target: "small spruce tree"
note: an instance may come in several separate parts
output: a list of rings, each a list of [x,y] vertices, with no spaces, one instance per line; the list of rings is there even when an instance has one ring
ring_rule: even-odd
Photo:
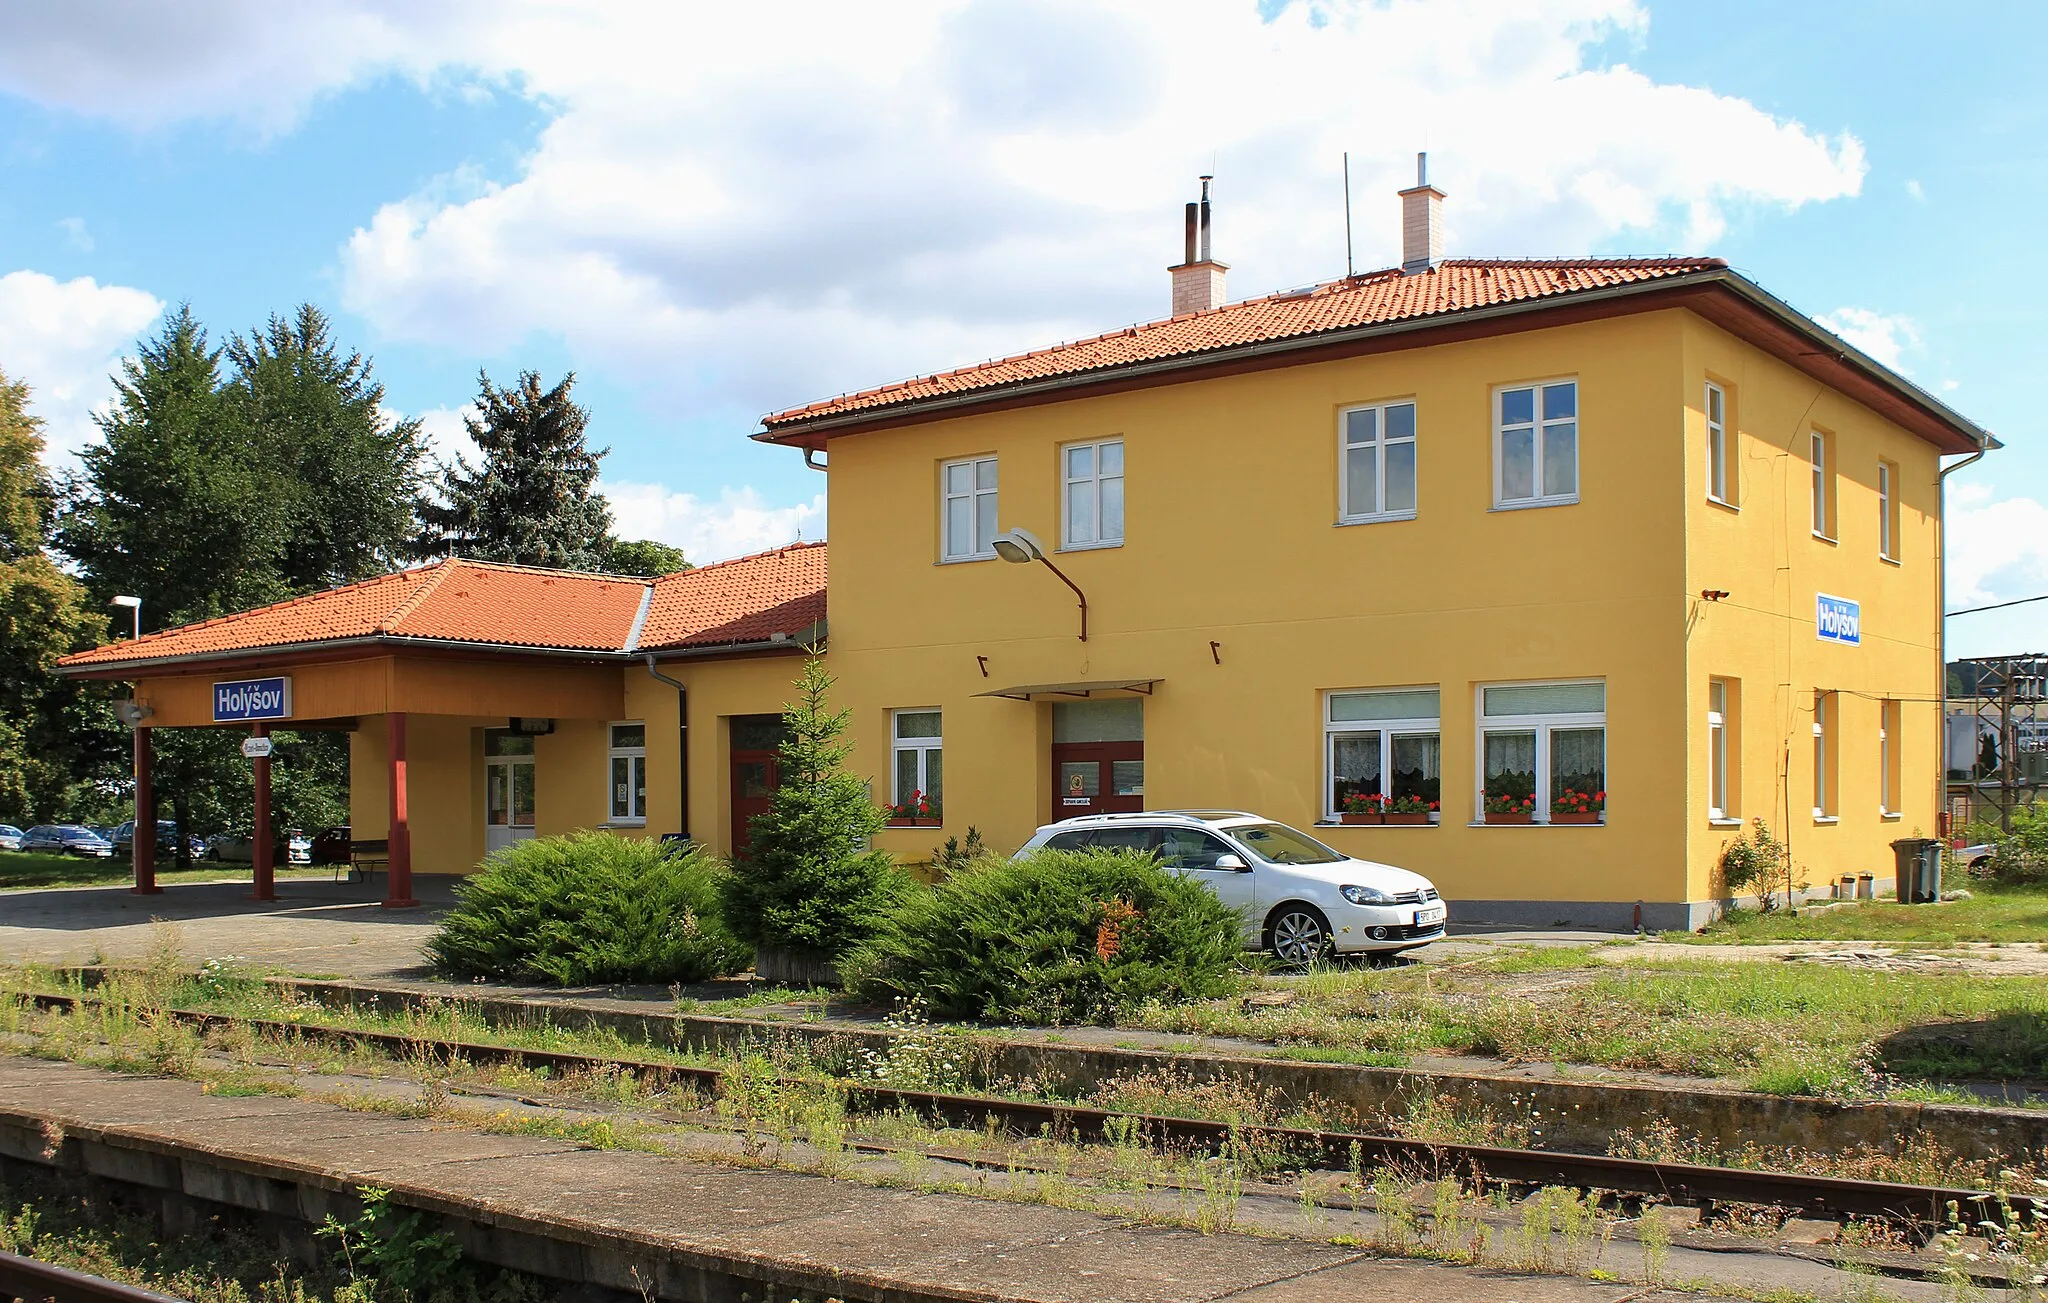
[[[851,747],[845,739],[849,711],[829,712],[825,700],[834,680],[814,655],[796,681],[797,700],[784,708],[785,738],[779,750],[780,780],[767,812],[750,822],[750,858],[721,882],[727,921],[735,932],[763,952],[785,952],[799,968],[832,963],[853,944],[870,936],[906,881],[887,853],[866,849],[868,841],[885,824],[886,814],[873,803],[862,780],[843,769]]]

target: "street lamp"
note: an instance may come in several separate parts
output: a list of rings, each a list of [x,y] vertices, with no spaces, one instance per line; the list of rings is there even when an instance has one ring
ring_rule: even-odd
[[[1035,561],[1042,563],[1075,593],[1078,600],[1080,613],[1080,641],[1087,641],[1088,605],[1084,592],[1049,559],[1041,542],[1025,529],[1017,528],[997,536],[992,545],[998,556],[1008,562],[1026,564]]]
[[[140,639],[140,613],[142,602],[140,596],[122,595],[115,595],[110,602],[110,606],[114,608],[127,608],[133,612],[133,637]]]

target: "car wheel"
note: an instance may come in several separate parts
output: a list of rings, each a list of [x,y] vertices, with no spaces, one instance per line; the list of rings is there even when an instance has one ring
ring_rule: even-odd
[[[1266,931],[1267,947],[1282,964],[1298,967],[1305,967],[1325,957],[1331,951],[1333,940],[1327,918],[1315,907],[1303,904],[1290,904],[1282,907],[1269,919]]]

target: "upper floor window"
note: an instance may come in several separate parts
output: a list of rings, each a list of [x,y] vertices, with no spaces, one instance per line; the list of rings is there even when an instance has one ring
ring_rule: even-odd
[[[1709,498],[1725,505],[1734,505],[1734,474],[1733,451],[1727,427],[1727,396],[1723,386],[1709,381],[1705,387],[1704,403],[1707,426],[1707,490]]]
[[[1440,810],[1441,788],[1440,692],[1437,687],[1328,692],[1325,710],[1325,820],[1347,813],[1427,815],[1433,823]]]
[[[1897,496],[1897,466],[1891,462],[1880,459],[1877,470],[1877,485],[1878,493],[1880,554],[1884,559],[1898,561],[1899,510]]]
[[[1495,506],[1500,507],[1556,505],[1578,500],[1577,384],[1569,380],[1500,389],[1497,393],[1495,444]]]
[[[640,822],[646,819],[646,729],[642,721],[611,724],[609,732],[609,760],[611,795],[609,808],[611,822]]]
[[[1832,436],[1820,430],[1811,430],[1810,435],[1811,492],[1811,529],[1815,536],[1831,542],[1835,540],[1835,493]]]
[[[993,558],[993,541],[997,531],[997,458],[986,457],[948,462],[942,466],[943,559],[949,561]]]
[[[1063,450],[1063,546],[1070,549],[1121,545],[1124,537],[1124,447],[1121,439],[1066,446]]]
[[[1342,461],[1340,518],[1344,522],[1412,518],[1416,512],[1416,409],[1413,401],[1349,408],[1341,414]]]

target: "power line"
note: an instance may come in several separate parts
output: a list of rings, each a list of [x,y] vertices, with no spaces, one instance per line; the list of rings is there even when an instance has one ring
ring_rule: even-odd
[[[1970,608],[1945,613],[1945,618],[1976,613],[2047,600],[2048,594],[2044,594],[2031,597],[1974,608]]]

